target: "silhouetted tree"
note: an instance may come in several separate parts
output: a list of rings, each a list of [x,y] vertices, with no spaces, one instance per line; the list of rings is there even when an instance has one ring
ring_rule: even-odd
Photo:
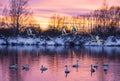
[[[107,0],[104,0],[102,8],[98,9],[94,11],[94,15],[92,16],[94,16],[96,20],[93,21],[96,21],[97,24],[93,27],[97,27],[95,28],[91,28],[95,30],[91,33],[95,32],[93,33],[98,32],[99,32],[99,31],[105,35],[112,35],[113,33],[113,35],[119,33],[119,30],[118,26],[119,28],[120,16],[120,7],[118,6],[114,6],[108,7],[108,5],[106,1]],[[117,30],[117,33],[116,32]]]
[[[28,18],[30,14],[30,12],[29,12],[27,7],[28,3],[29,0],[10,0],[10,11],[9,15],[10,13],[12,27],[14,27],[15,35],[18,35],[19,33],[20,27],[22,27],[23,23],[27,22]]]
[[[113,26],[119,27],[120,17],[120,7],[118,6],[114,7],[116,6],[112,6],[111,8],[110,6],[109,13],[109,17],[111,21],[110,20],[110,25]]]

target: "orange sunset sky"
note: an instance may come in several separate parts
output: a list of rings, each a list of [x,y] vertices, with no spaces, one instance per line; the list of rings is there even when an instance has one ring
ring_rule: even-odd
[[[62,16],[76,16],[80,14],[82,14],[89,13],[89,12],[99,8],[102,6],[104,0],[29,0],[29,4],[28,6],[30,7],[34,14],[33,14],[37,21],[40,23],[41,27],[47,27],[49,19],[53,14],[60,14]],[[0,15],[2,15],[1,12],[2,14],[2,10],[6,5],[8,8],[9,4],[9,0],[0,0]],[[120,0],[107,0],[107,1],[110,7],[111,6],[119,6],[120,4]]]

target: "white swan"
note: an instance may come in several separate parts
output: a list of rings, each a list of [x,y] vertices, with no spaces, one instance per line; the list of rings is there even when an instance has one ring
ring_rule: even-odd
[[[78,66],[78,61],[77,59],[77,63],[71,66],[74,67],[78,67],[79,65]]]
[[[9,69],[17,70],[18,69],[18,65],[17,64],[9,66]]]
[[[95,68],[94,70],[91,63],[91,72],[95,72]]]
[[[65,72],[66,74],[70,73],[70,72],[67,65],[64,66],[66,67]]]
[[[26,69],[24,70],[29,70],[29,65],[27,64],[23,66],[23,70]]]
[[[47,68],[46,67],[42,65],[40,69],[42,72],[47,70]]]
[[[108,68],[109,64],[108,63],[104,63],[103,66],[107,66]]]
[[[106,73],[108,71],[108,67],[106,66],[104,66],[103,69]]]
[[[96,63],[96,65],[95,63],[93,67],[97,69],[98,67],[98,63]]]

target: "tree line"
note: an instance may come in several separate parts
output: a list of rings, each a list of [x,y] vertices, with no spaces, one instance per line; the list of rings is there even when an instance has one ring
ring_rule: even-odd
[[[9,10],[5,7],[3,10],[2,16],[0,19],[0,35],[10,36],[8,35],[14,36],[23,35],[23,36],[27,35],[27,30],[30,29],[31,29],[34,34],[38,35],[38,36],[42,34],[43,35],[47,35],[56,36],[61,34],[61,31],[63,27],[65,28],[68,33],[72,32],[72,26],[76,26],[77,28],[77,33],[80,34],[92,34],[105,36],[114,35],[120,35],[120,6],[108,6],[107,2],[103,2],[103,4],[101,8],[99,9],[94,10],[94,11],[83,15],[79,15],[70,17],[65,16],[61,16],[58,14],[52,14],[54,15],[50,17],[49,21],[48,30],[47,30],[43,32],[41,31],[40,26],[34,18],[33,15],[33,13],[28,6],[28,1],[30,0],[10,0],[9,5],[10,3]],[[31,32],[30,30],[29,32]]]
[[[63,27],[67,28],[65,29],[68,30],[70,33],[71,31],[72,26],[76,26],[77,28],[78,35],[79,34],[92,34],[105,36],[112,35],[120,35],[120,6],[111,6],[110,8],[106,2],[104,2],[101,8],[93,11],[93,12],[88,13],[88,14],[73,16],[71,17],[61,16],[57,14],[55,14],[52,16],[51,17],[49,23],[49,29],[57,31],[61,31]]]

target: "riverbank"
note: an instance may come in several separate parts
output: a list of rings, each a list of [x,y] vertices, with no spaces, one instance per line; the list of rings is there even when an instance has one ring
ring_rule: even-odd
[[[0,38],[0,45],[13,45],[11,46],[18,45],[22,45],[20,46],[25,45],[31,45],[46,46],[120,46],[120,37],[110,36],[105,39],[104,40],[99,38],[100,37],[97,37],[93,40],[94,39],[89,36],[73,35],[61,35],[63,36],[53,37],[46,36],[34,37],[19,37],[21,36],[15,37],[10,37],[6,38],[4,37]]]

